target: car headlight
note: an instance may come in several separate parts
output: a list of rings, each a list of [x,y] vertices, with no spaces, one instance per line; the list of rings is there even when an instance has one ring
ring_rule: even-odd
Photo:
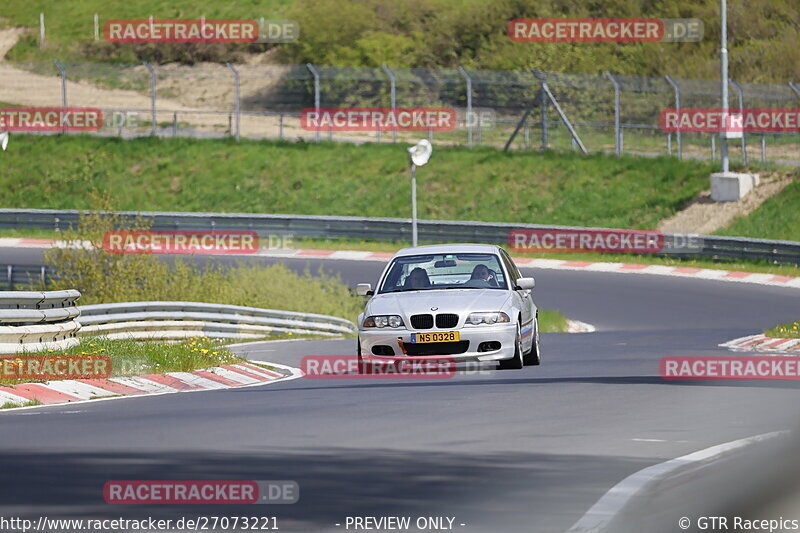
[[[397,315],[377,315],[375,316],[370,316],[365,319],[363,323],[363,327],[371,327],[382,328],[386,327],[393,328],[400,328],[405,326],[401,317]]]
[[[467,317],[466,323],[473,325],[487,324],[490,325],[498,323],[506,323],[510,322],[509,316],[503,312],[478,312],[472,313]]]

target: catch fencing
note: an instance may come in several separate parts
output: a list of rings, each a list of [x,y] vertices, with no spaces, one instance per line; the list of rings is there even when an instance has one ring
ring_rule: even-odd
[[[5,75],[4,84],[25,94],[25,105],[102,108],[105,119],[100,135],[139,136],[240,137],[317,141],[387,142],[410,141],[426,133],[381,131],[369,132],[307,131],[300,124],[300,111],[309,107],[449,107],[457,110],[458,124],[452,131],[427,131],[427,138],[440,144],[503,147],[519,125],[511,149],[579,149],[582,143],[588,151],[650,155],[668,154],[705,159],[720,157],[719,136],[706,133],[665,133],[659,126],[660,112],[666,108],[719,108],[720,82],[669,77],[648,77],[606,73],[596,75],[531,71],[495,71],[458,68],[420,69],[338,67],[315,65],[241,65],[205,63],[194,65],[55,63],[14,63]],[[732,140],[730,155],[733,160],[757,160],[800,165],[800,134],[796,133],[745,134],[742,140]],[[800,109],[800,85],[789,80],[781,84],[757,84],[730,80],[731,109],[748,108]],[[577,141],[556,111],[557,103],[574,127]],[[519,121],[528,108],[531,112],[521,125]],[[546,98],[544,83],[554,99]]]

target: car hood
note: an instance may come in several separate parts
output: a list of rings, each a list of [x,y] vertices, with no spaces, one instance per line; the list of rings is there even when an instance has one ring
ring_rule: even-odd
[[[461,315],[465,313],[481,311],[498,311],[502,310],[511,297],[511,293],[505,290],[491,289],[451,289],[447,290],[429,290],[382,294],[374,296],[370,301],[365,311],[365,316],[398,314],[407,320],[412,314],[427,313],[432,313],[431,307],[439,308],[433,313],[455,313]]]

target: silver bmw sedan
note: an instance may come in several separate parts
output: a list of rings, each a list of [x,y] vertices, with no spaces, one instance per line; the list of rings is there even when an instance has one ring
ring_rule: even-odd
[[[474,244],[450,244],[406,248],[396,253],[385,268],[375,289],[365,282],[355,287],[358,294],[370,297],[358,319],[358,354],[360,362],[397,361],[403,358],[420,357],[431,359],[442,357],[457,361],[498,361],[502,369],[518,369],[526,365],[540,365],[538,311],[531,295],[535,279],[522,276],[508,254],[499,246]]]

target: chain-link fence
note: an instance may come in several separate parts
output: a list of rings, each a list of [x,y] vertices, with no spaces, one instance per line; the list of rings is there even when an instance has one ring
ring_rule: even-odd
[[[665,133],[658,124],[661,111],[666,108],[719,108],[719,82],[610,74],[593,75],[531,71],[496,71],[457,69],[405,69],[338,67],[307,65],[228,65],[218,64],[180,65],[56,63],[4,64],[0,84],[0,101],[13,105],[83,107],[101,108],[105,116],[100,135],[277,138],[312,141],[328,139],[357,142],[392,142],[416,139],[426,133],[389,131],[354,132],[305,130],[300,123],[302,109],[321,107],[447,107],[456,110],[457,126],[451,131],[428,131],[426,136],[440,144],[504,147],[516,149],[556,149],[638,153],[646,155],[672,154],[682,157],[717,158],[720,150],[718,135],[705,133]],[[745,134],[742,140],[731,140],[731,158],[781,162],[800,165],[800,133]],[[800,86],[790,81],[784,84],[755,84],[730,81],[731,109],[746,108],[800,109]]]

